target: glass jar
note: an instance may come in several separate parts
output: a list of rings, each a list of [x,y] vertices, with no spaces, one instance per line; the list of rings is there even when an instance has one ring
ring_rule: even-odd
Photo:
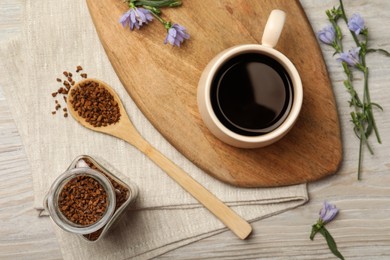
[[[135,201],[138,194],[138,187],[133,183],[127,184],[118,178],[113,174],[94,160],[91,156],[83,155],[78,157],[69,165],[68,169],[55,180],[45,198],[44,206],[52,219],[58,226],[64,230],[78,235],[88,241],[94,242],[100,240],[107,232],[114,223],[130,204]],[[61,211],[59,205],[59,200],[61,192],[66,184],[79,176],[84,176],[92,178],[97,181],[106,192],[107,205],[104,212],[97,221],[89,225],[83,225],[77,224],[67,219]]]

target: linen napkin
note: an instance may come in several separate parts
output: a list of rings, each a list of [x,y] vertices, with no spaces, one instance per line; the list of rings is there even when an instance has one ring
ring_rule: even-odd
[[[123,141],[110,136],[91,131],[83,127],[70,117],[65,118],[61,109],[53,116],[56,98],[64,108],[64,101],[51,96],[61,85],[55,78],[63,78],[62,71],[72,71],[76,80],[81,79],[75,71],[77,65],[82,65],[88,76],[100,79],[111,85],[121,98],[128,113],[135,126],[150,143],[248,221],[253,221],[280,213],[308,202],[306,184],[285,187],[249,189],[239,188],[222,183],[204,173],[179,153],[158,133],[137,108],[124,89],[114,71],[101,45],[88,12],[85,1],[70,0],[66,1],[43,0],[39,1],[26,0],[24,13],[25,23],[22,37],[0,48],[0,63],[3,69],[0,84],[9,104],[23,142],[31,168],[35,198],[34,204],[37,209],[42,209],[43,199],[51,184],[57,176],[63,172],[75,157],[82,154],[88,154],[107,167],[116,175],[125,181],[130,180],[139,186],[140,193],[136,203],[136,210],[128,212],[106,238],[94,244],[86,242],[55,227],[64,258],[73,259],[120,259],[133,257],[148,258],[156,256],[178,247],[217,233],[226,230],[225,226],[140,152]]]

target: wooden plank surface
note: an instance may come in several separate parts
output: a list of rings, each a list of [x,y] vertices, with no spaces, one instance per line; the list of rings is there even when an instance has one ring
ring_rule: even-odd
[[[383,145],[374,144],[375,156],[365,155],[363,181],[357,182],[356,177],[357,154],[358,142],[353,135],[349,120],[348,96],[342,86],[343,74],[339,66],[335,61],[330,48],[322,46],[336,95],[342,127],[344,154],[343,164],[337,175],[309,184],[310,202],[301,207],[270,218],[253,223],[254,232],[249,240],[240,241],[229,231],[203,240],[165,254],[158,259],[335,259],[320,236],[313,241],[309,239],[310,227],[316,220],[319,208],[325,199],[337,204],[341,211],[336,220],[328,225],[328,229],[336,239],[339,249],[347,259],[390,259],[390,158],[390,115],[390,95],[387,84],[390,80],[390,71],[389,60],[374,55],[369,61],[371,73],[372,98],[384,106],[386,112],[378,114],[378,125],[382,133]],[[9,100],[5,100],[0,88],[0,259],[61,259],[61,253],[50,224],[50,220],[46,218],[38,218],[33,207],[32,185],[27,161],[19,135],[8,108]],[[364,0],[345,1],[349,13],[358,12],[364,16],[369,27],[371,38],[375,45],[390,50],[390,33],[385,25],[390,23],[390,2],[379,0],[368,1]],[[18,37],[21,27],[23,0],[1,0],[0,5],[0,40],[3,44],[7,39]],[[324,10],[338,4],[336,0],[315,1],[311,0],[300,0],[315,30],[322,28],[325,24]],[[351,46],[352,42],[347,40],[346,45]]]
[[[118,17],[128,9],[127,5],[116,0],[87,0],[90,12],[100,38],[108,56],[116,72],[125,88],[142,112],[155,127],[171,144],[191,161],[209,174],[229,184],[246,187],[281,186],[314,181],[336,172],[342,157],[339,123],[331,86],[318,44],[299,1],[283,0],[262,1],[252,0],[232,1],[228,0],[210,1],[205,5],[203,0],[186,1],[183,8],[166,10],[167,16],[185,25],[193,37],[179,49],[161,45],[165,33],[163,27],[158,24],[130,32],[118,23]],[[285,138],[273,145],[257,149],[239,149],[226,144],[214,137],[201,120],[196,101],[197,87],[201,72],[212,58],[224,49],[238,44],[259,43],[269,12],[278,8],[287,12],[286,25],[276,48],[292,60],[300,74],[303,83],[304,95],[303,105],[300,117],[294,128]]]

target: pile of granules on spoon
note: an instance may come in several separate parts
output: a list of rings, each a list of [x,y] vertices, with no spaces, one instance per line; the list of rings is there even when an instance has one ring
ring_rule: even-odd
[[[95,127],[100,127],[109,125],[117,123],[120,119],[121,114],[120,113],[119,105],[115,100],[113,96],[106,88],[95,81],[91,81],[87,80],[80,83],[77,87],[72,89],[70,94],[71,98],[69,101],[72,105],[74,110],[91,125]]]
[[[54,116],[61,108],[61,100],[57,99],[61,94],[65,103],[65,105],[66,105],[68,92],[71,87],[71,86],[75,85],[75,82],[73,78],[73,74],[69,71],[65,71],[64,70],[63,75],[66,79],[56,78],[56,82],[61,84],[61,88],[60,86],[57,91],[56,91],[51,94],[53,98],[57,98],[55,100],[55,108],[56,109],[51,112]],[[68,117],[68,112],[66,107],[62,109],[64,117]],[[84,69],[79,65],[76,68],[76,73],[78,73]],[[78,75],[82,78],[87,78],[87,74],[85,73],[81,73]]]

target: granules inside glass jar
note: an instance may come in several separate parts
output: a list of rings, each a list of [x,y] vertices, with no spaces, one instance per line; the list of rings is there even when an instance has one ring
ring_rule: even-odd
[[[100,184],[98,180],[87,175],[80,175],[69,180],[62,188],[58,196],[58,207],[63,216],[64,216],[72,223],[82,226],[87,226],[92,225],[102,218],[107,211],[108,205],[108,196],[105,188]]]
[[[127,184],[122,181],[95,161],[92,157],[84,155],[78,157],[72,162],[67,171],[60,175],[53,184],[45,199],[45,206],[54,222],[60,227],[65,230],[79,235],[84,239],[88,241],[96,241],[102,238],[115,221],[128,206],[134,201],[138,194],[138,188],[134,183]]]
[[[62,228],[67,231],[78,234],[90,234],[100,229],[106,225],[113,214],[116,207],[115,192],[108,178],[104,176],[95,170],[88,168],[75,168],[65,172],[56,179],[47,197],[47,208],[53,221]],[[87,188],[82,184],[83,180],[92,181],[91,192],[101,187],[104,191],[105,195],[104,202],[104,209],[98,205],[89,207],[88,203],[94,203],[90,199],[91,195]],[[90,221],[81,220],[83,215],[88,215]]]

